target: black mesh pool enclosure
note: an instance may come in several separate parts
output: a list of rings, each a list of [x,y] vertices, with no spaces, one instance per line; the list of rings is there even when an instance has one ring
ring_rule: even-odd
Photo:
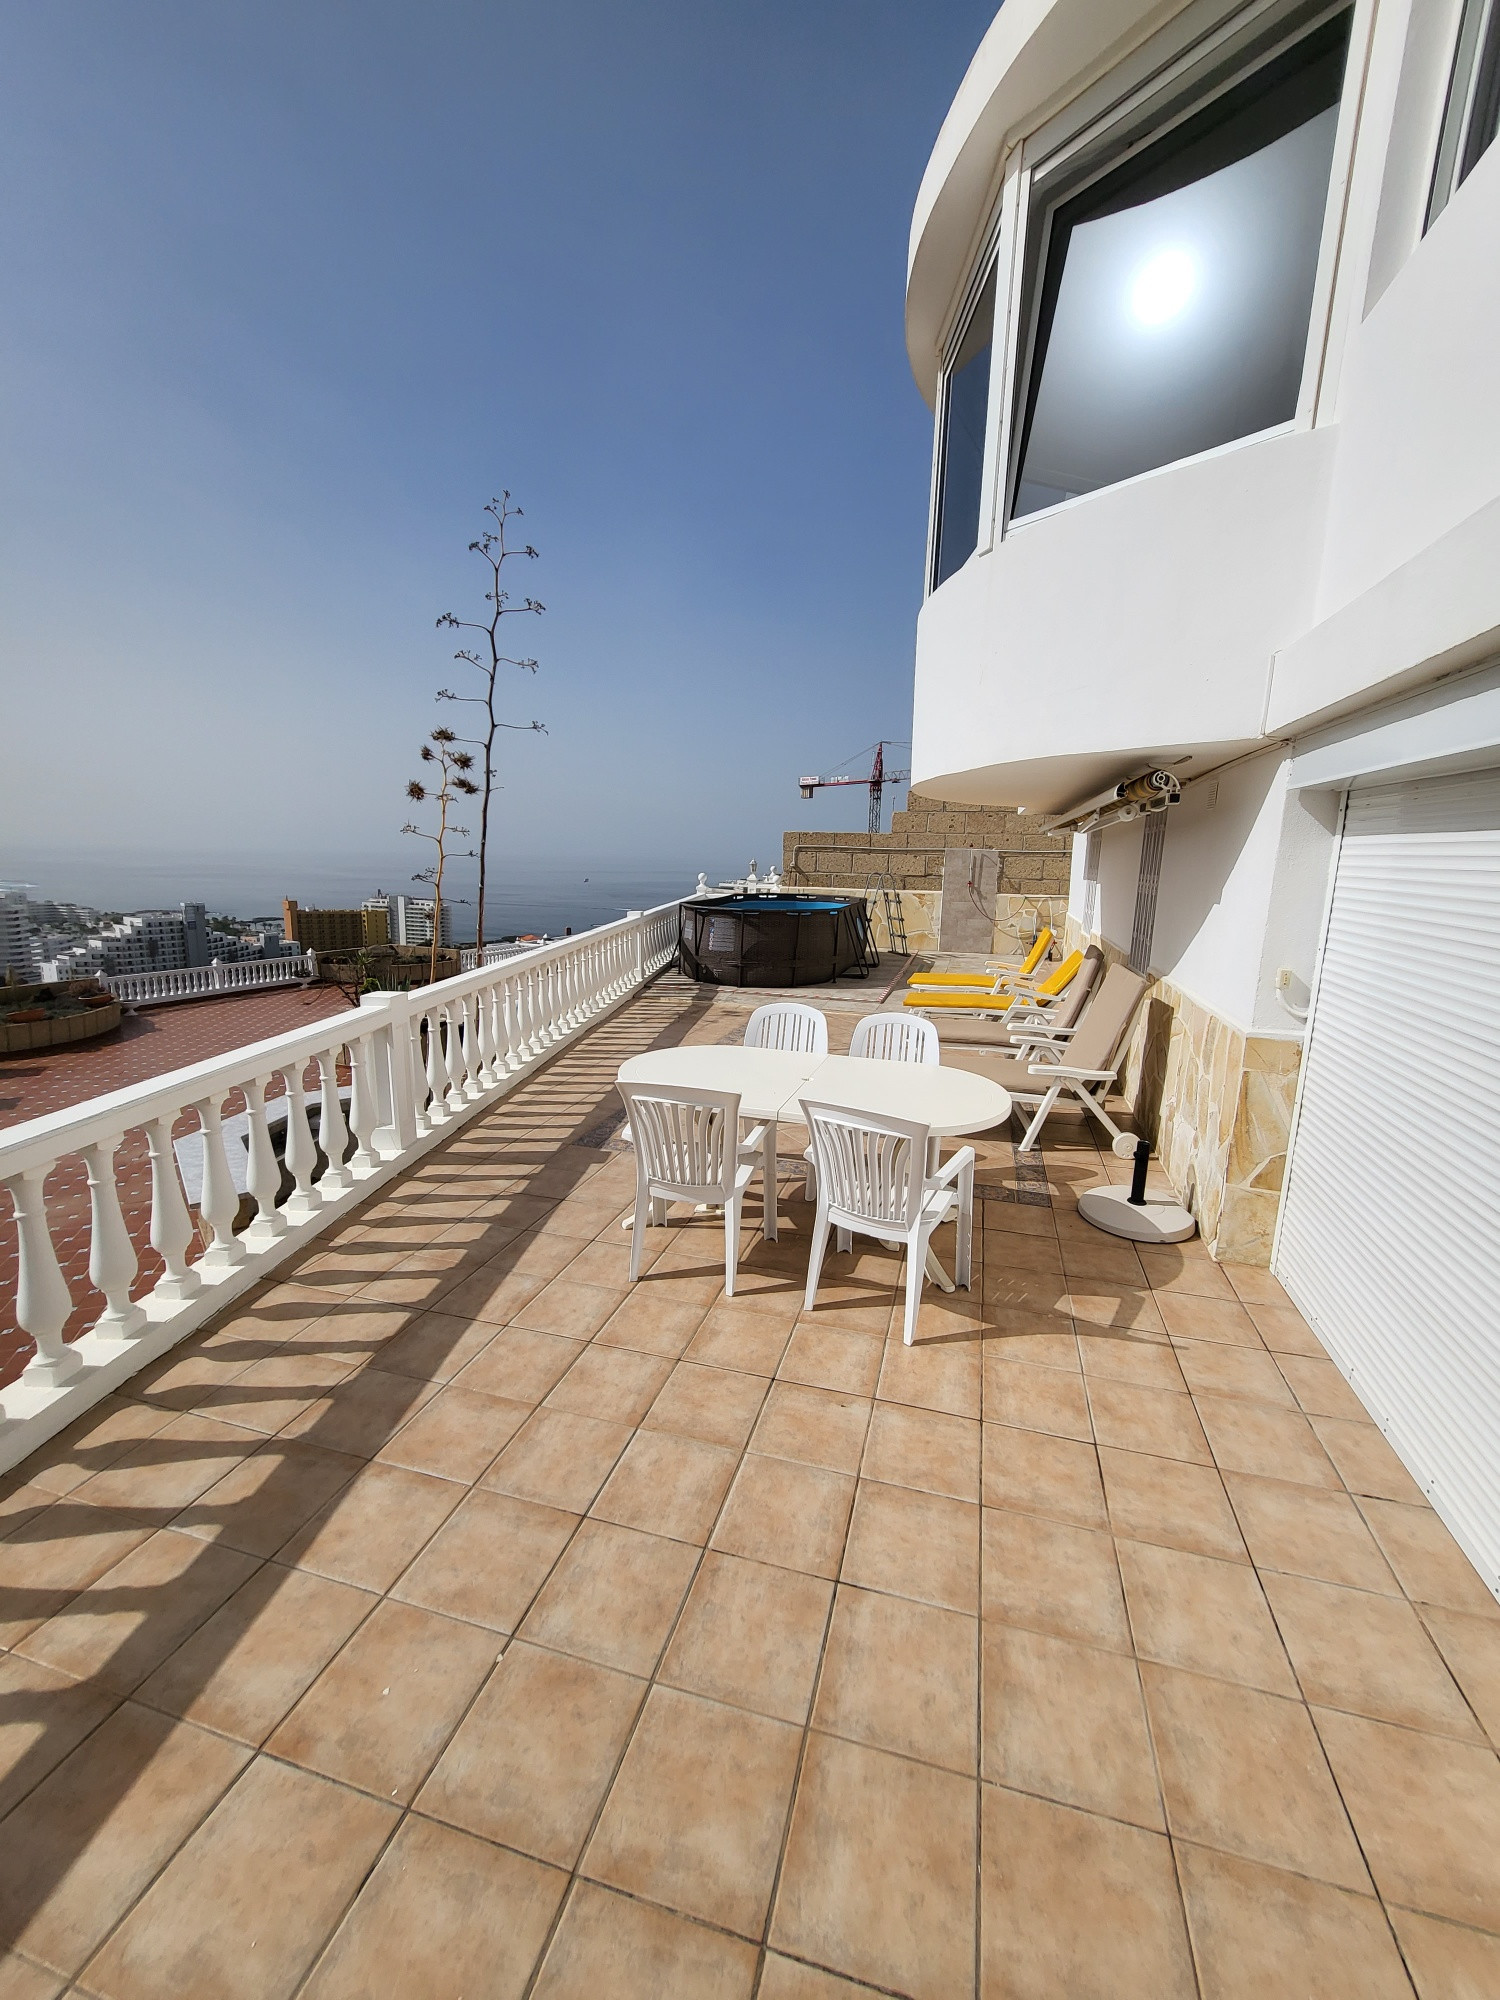
[[[863,974],[877,959],[872,946],[867,908],[863,898],[779,894],[735,896],[683,903],[680,910],[679,963],[686,975],[705,983],[774,988],[827,983],[849,973]]]

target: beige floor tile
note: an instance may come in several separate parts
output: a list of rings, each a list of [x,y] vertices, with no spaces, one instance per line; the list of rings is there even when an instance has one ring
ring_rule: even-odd
[[[1369,1878],[1308,1712],[1302,1703],[1167,1667],[1143,1664],[1142,1675],[1170,1826],[1173,1836],[1368,1893]]]
[[[251,1753],[205,1731],[126,1702],[46,1778],[4,1825],[5,1865],[0,1870],[0,1939],[67,1973],[75,1972],[236,1778]]]
[[[272,1436],[305,1412],[333,1387],[356,1372],[363,1356],[324,1351],[322,1344],[308,1348],[290,1342],[239,1373],[231,1384],[210,1393],[203,1401],[204,1416],[241,1430]],[[326,1325],[326,1319],[320,1319],[308,1330],[310,1334]]]
[[[162,1995],[215,1995],[217,2000],[278,2000],[291,1994],[338,1921],[396,1822],[397,1808],[267,1758],[258,1757],[146,1893],[84,1972],[84,1986],[108,2000],[161,2000]],[[265,1884],[276,1881],[275,1897],[267,1897]]]
[[[1104,1528],[1107,1524],[1098,1454],[1092,1445],[1038,1432],[985,1423],[982,1438],[982,1498],[985,1505],[1008,1507],[1017,1511],[1044,1515],[1083,1527]]]
[[[1364,1499],[1360,1508],[1407,1595],[1415,1602],[1500,1619],[1500,1607],[1436,1513],[1426,1505],[1418,1507],[1375,1499]]]
[[[1396,1596],[1400,1587],[1354,1502],[1343,1492],[1326,1492],[1287,1482],[1231,1473],[1225,1483],[1254,1561],[1261,1567]]]
[[[1089,1381],[1113,1381],[1130,1383],[1140,1387],[1185,1392],[1188,1386],[1172,1343],[1161,1339],[1088,1331],[1079,1334],[1079,1350],[1085,1376]]]
[[[58,1976],[19,1954],[0,1949],[0,2000],[59,2000],[67,1983]]]
[[[659,1673],[662,1681],[709,1698],[801,1725],[807,1720],[833,1593],[832,1582],[809,1574],[710,1551],[705,1557]]]
[[[677,1302],[662,1296],[659,1290],[632,1291],[595,1337],[600,1346],[619,1346],[676,1360],[680,1357],[704,1318],[704,1307],[692,1301]]]
[[[772,1382],[753,1436],[753,1447],[759,1454],[791,1459],[845,1473],[858,1472],[873,1404],[867,1399],[810,1388],[791,1382]]]
[[[817,1968],[775,1953],[766,1956],[758,1992],[758,2000],[868,2000],[869,1989]]]
[[[626,1272],[622,1270],[620,1283],[610,1286],[578,1282],[570,1275],[555,1278],[516,1311],[514,1323],[579,1341],[588,1340],[598,1332],[624,1301]]]
[[[1307,1701],[1385,1721],[1482,1742],[1483,1734],[1415,1612],[1403,1600],[1295,1577],[1267,1573],[1266,1590]]]
[[[1235,1300],[1238,1295],[1226,1267],[1216,1263],[1206,1254],[1196,1254],[1176,1246],[1136,1246],[1147,1285],[1155,1293],[1178,1293],[1213,1299]]]
[[[143,1513],[162,1520],[191,1503],[258,1447],[259,1436],[236,1424],[191,1413],[178,1416],[75,1489],[74,1499],[101,1509]]]
[[[460,2000],[480,1992],[497,2000],[520,2000],[568,1885],[565,1874],[448,1828],[409,1817],[380,1860],[303,1991],[308,2000],[361,2000],[374,1992],[421,1994],[424,2000]]]
[[[899,1334],[903,1321],[895,1316],[897,1310],[894,1291],[886,1287],[861,1286],[845,1292],[825,1276],[820,1283],[813,1311],[799,1320],[799,1329],[815,1326],[827,1330],[837,1329],[870,1337],[882,1341],[894,1330]],[[934,1240],[934,1253],[942,1259],[945,1248],[941,1232]],[[804,1295],[799,1283],[798,1300]],[[904,1292],[900,1310],[904,1313]],[[951,1264],[951,1249],[947,1258]]]
[[[641,1427],[696,1437],[734,1449],[743,1449],[767,1395],[767,1382],[761,1377],[684,1362],[677,1364],[646,1416]]]
[[[494,1340],[494,1326],[487,1320],[472,1320],[438,1307],[411,1321],[380,1353],[380,1365],[392,1374],[410,1374],[422,1382],[449,1382]]]
[[[1165,1826],[1137,1668],[1130,1657],[988,1620],[983,1626],[983,1776],[989,1781],[1164,1832]]]
[[[1294,1393],[1298,1404],[1306,1414],[1369,1422],[1369,1415],[1354,1390],[1333,1362],[1320,1358],[1282,1354],[1277,1360],[1280,1371]]]
[[[721,1300],[709,1310],[685,1351],[687,1359],[702,1365],[731,1369],[768,1378],[774,1376],[785,1352],[795,1318],[795,1303],[771,1309],[764,1304],[751,1305],[738,1300]]]
[[[1293,1697],[1299,1689],[1256,1572],[1247,1565],[1122,1539],[1116,1546],[1138,1656]]]
[[[379,1460],[468,1484],[479,1478],[530,1416],[532,1406],[452,1386],[441,1389],[380,1449]]]
[[[672,1363],[664,1358],[627,1349],[592,1346],[585,1349],[547,1397],[547,1407],[608,1422],[634,1425],[639,1423],[672,1372]]]
[[[1377,1886],[1384,1900],[1500,1932],[1500,1761],[1493,1750],[1325,1709],[1316,1709],[1317,1727]]]
[[[1070,1278],[1065,1302],[1060,1309],[1070,1313],[1081,1331],[1165,1335],[1163,1315],[1151,1293],[1088,1278]],[[1180,1300],[1176,1303],[1201,1304],[1209,1302]]]
[[[7,1813],[74,1749],[116,1707],[116,1697],[11,1653],[0,1653],[0,1768],[0,1817]]]
[[[1100,1446],[1209,1466],[1214,1462],[1190,1396],[1096,1377],[1089,1382],[1088,1395],[1095,1438]]]
[[[1492,1618],[1423,1605],[1422,1617],[1453,1675],[1492,1742],[1500,1749],[1500,1625]]]
[[[1203,1993],[1225,2000],[1257,2000],[1270,1995],[1316,1995],[1318,2000],[1411,2000],[1411,1988],[1383,1911],[1376,1899],[1255,1863],[1185,1844],[1178,1847],[1178,1861],[1189,1924],[1201,1972]]]
[[[1347,1487],[1355,1495],[1426,1506],[1425,1497],[1381,1432],[1371,1421],[1355,1422],[1333,1417],[1314,1416],[1311,1420],[1314,1430]]]
[[[268,1740],[269,1753],[386,1798],[409,1803],[497,1658],[498,1642],[494,1633],[389,1599],[379,1605]]]
[[[300,1441],[270,1440],[175,1517],[171,1526],[186,1533],[255,1555],[272,1555],[293,1533],[338,1494],[361,1471],[365,1461]]]
[[[981,1415],[980,1345],[977,1319],[950,1335],[928,1334],[919,1326],[918,1337],[909,1348],[895,1334],[887,1343],[876,1394],[879,1399],[976,1419]],[[940,1299],[963,1298],[964,1294],[939,1294]]]
[[[1003,1321],[998,1314],[985,1328],[981,1359],[985,1413],[992,1412],[992,1399],[1005,1368],[1017,1364],[1051,1368],[1077,1375],[1082,1373],[1078,1345],[1071,1321],[1022,1313]]]
[[[876,1482],[860,1482],[840,1574],[842,1582],[972,1614],[978,1607],[980,1508],[969,1503]]]
[[[436,1386],[367,1366],[344,1380],[285,1425],[280,1435],[306,1438],[320,1446],[367,1459],[375,1457],[405,1423],[434,1396]]]
[[[1500,1937],[1397,1908],[1389,1914],[1420,2000],[1490,2000],[1500,1989]]]
[[[1094,1435],[1082,1376],[1061,1369],[1014,1361],[994,1371],[985,1383],[984,1412],[986,1421],[1090,1443]]]
[[[1098,1454],[1108,1501],[1109,1523],[1117,1536],[1165,1548],[1172,1548],[1244,1563],[1248,1557],[1220,1473],[1213,1467],[1134,1452],[1103,1449]]]
[[[1262,1339],[1248,1310],[1236,1300],[1219,1297],[1202,1297],[1175,1291],[1160,1294],[1159,1307],[1164,1325],[1174,1340],[1186,1340],[1256,1349],[1263,1347]]]
[[[581,1880],[574,1888],[533,1990],[534,2000],[575,2000],[584,1995],[609,1996],[609,2000],[749,2000],[755,1984],[757,1954],[753,1945]]]
[[[458,1317],[484,1321],[497,1327],[505,1325],[544,1288],[546,1281],[542,1276],[516,1272],[508,1268],[503,1255],[500,1259],[474,1273],[443,1294],[441,1310]]]
[[[1327,1490],[1340,1490],[1340,1479],[1306,1418],[1298,1411],[1216,1394],[1198,1394],[1193,1400],[1220,1471],[1247,1473]]]
[[[1155,2000],[1193,2000],[1196,1987],[1169,1843],[1157,1833],[988,1785],[983,1787],[983,1867],[980,1916],[982,2000]]]
[[[1148,1289],[1148,1283],[1135,1245],[1091,1231],[1087,1237],[1070,1233],[1060,1239],[1060,1251],[1063,1268],[1070,1282],[1079,1279],[1097,1280],[1112,1287],[1118,1286],[1131,1290]]]
[[[986,1508],[983,1526],[983,1610],[985,1617],[1119,1651],[1129,1651],[1131,1642],[1114,1546],[1110,1535],[1054,1521]]]
[[[977,1502],[980,1480],[980,1426],[977,1421],[897,1404],[877,1402],[871,1419],[862,1468],[862,1477]]]
[[[1249,1306],[1272,1305],[1289,1308],[1290,1301],[1283,1287],[1266,1268],[1226,1261],[1220,1268],[1232,1285],[1241,1302]]]
[[[646,1694],[646,1682],[594,1664],[517,1642],[511,1647],[459,1726],[418,1797],[419,1811],[564,1868],[575,1865]]]
[[[793,1333],[777,1370],[782,1379],[829,1391],[867,1398],[874,1396],[884,1355],[882,1343],[862,1333],[811,1320],[802,1320]]]
[[[260,1745],[327,1665],[378,1601],[372,1594],[304,1572],[269,1563],[257,1571],[149,1677],[138,1692],[140,1701],[254,1745]]]
[[[1273,1352],[1301,1354],[1313,1357],[1323,1357],[1324,1350],[1321,1343],[1301,1315],[1282,1295],[1280,1301],[1246,1300],[1247,1309],[1264,1345]]]
[[[37,1662],[121,1694],[131,1690],[219,1607],[258,1567],[257,1559],[166,1529],[148,1539],[90,1585],[62,1611],[20,1641],[17,1650]]]
[[[375,1591],[388,1588],[464,1497],[461,1486],[395,1467],[370,1465],[287,1541],[278,1554],[281,1561]]]
[[[686,1544],[588,1519],[577,1532],[522,1625],[520,1635],[533,1642],[633,1674],[649,1675],[654,1669],[696,1569],[700,1552]]]
[[[837,1592],[813,1715],[814,1728],[972,1776],[977,1767],[977,1623],[973,1616],[845,1585]]]
[[[582,1344],[559,1335],[528,1327],[510,1326],[502,1331],[454,1378],[459,1387],[533,1405],[543,1399],[579,1357]]]
[[[1009,1258],[984,1257],[980,1290],[985,1309],[997,1312],[1024,1312],[1040,1317],[1048,1315],[1071,1317],[1067,1277],[1058,1270],[1018,1266]],[[1079,1279],[1080,1288],[1088,1291],[1090,1280]]]
[[[637,1431],[594,1503],[591,1512],[597,1518],[700,1545],[706,1542],[739,1462],[735,1452],[706,1442],[654,1431]]]
[[[1205,1393],[1244,1398],[1292,1409],[1298,1406],[1275,1357],[1264,1350],[1213,1342],[1178,1339],[1172,1343],[1188,1387],[1196,1395]]]
[[[630,1440],[632,1427],[546,1406],[535,1411],[480,1481],[485,1488],[579,1514],[587,1511]]]
[[[797,1727],[661,1686],[652,1691],[581,1863],[582,1873],[597,1881],[758,1940],[767,1914],[801,1743]]]
[[[814,1733],[808,1741],[769,1938],[779,1950],[916,2000],[952,2000],[973,1992],[975,1917],[975,1787],[972,1780],[877,1750]]]
[[[612,1291],[622,1296],[628,1293],[632,1285],[630,1274],[631,1240],[629,1233],[618,1229],[618,1216],[612,1207],[604,1212],[606,1228],[584,1247],[578,1249],[562,1275],[566,1281]],[[643,1256],[642,1269],[649,1269],[655,1260],[651,1253],[656,1248],[648,1239]],[[616,1225],[612,1233],[607,1226],[611,1221]]]
[[[723,1552],[831,1578],[838,1576],[856,1483],[853,1477],[816,1466],[747,1453],[713,1533],[712,1546]]]
[[[471,1492],[391,1589],[397,1599],[504,1633],[514,1632],[578,1526],[577,1514],[481,1489]]]

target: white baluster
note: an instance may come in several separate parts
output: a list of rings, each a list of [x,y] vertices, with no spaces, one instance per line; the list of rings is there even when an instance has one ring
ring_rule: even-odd
[[[497,1073],[501,1075],[512,1073],[520,1066],[519,1045],[519,1030],[515,984],[512,979],[501,980],[497,989],[496,1021],[497,1037]]]
[[[201,1277],[186,1261],[195,1230],[178,1175],[172,1139],[173,1114],[168,1113],[145,1126],[151,1168],[152,1202],[150,1240],[166,1267],[152,1291],[153,1300],[176,1305],[193,1297],[201,1288]]]
[[[300,1057],[283,1070],[288,1108],[285,1162],[295,1184],[283,1207],[283,1213],[289,1224],[307,1221],[321,1209],[323,1199],[312,1183],[317,1153],[307,1115],[303,1077],[304,1063]]]
[[[347,1192],[354,1184],[352,1175],[344,1162],[348,1136],[337,1080],[337,1049],[320,1052],[317,1059],[320,1073],[321,1097],[319,1142],[327,1163],[318,1183],[319,1192],[324,1199]]]
[[[42,1388],[60,1385],[80,1370],[81,1358],[61,1337],[73,1305],[56,1257],[46,1215],[44,1188],[47,1168],[38,1168],[5,1181],[16,1218],[18,1245],[17,1322],[37,1348],[20,1379],[27,1387]]]
[[[89,1275],[94,1287],[106,1297],[106,1309],[90,1330],[107,1339],[129,1339],[146,1325],[146,1314],[130,1297],[130,1286],[138,1270],[138,1260],[122,1215],[114,1169],[114,1157],[121,1135],[86,1148],[83,1154],[91,1197],[91,1222]]]
[[[450,1111],[455,1114],[462,1108],[464,1101],[463,1076],[463,1054],[460,1030],[463,1009],[457,1004],[451,1004],[444,1009],[445,1030],[442,1042],[444,1061],[448,1079],[448,1103]]]
[[[427,1115],[430,1126],[435,1128],[448,1122],[446,1063],[442,1043],[442,1017],[440,1009],[432,1009],[425,1016],[427,1042],[425,1072],[429,1096]]]
[[[378,1163],[373,1150],[373,1135],[377,1124],[378,1114],[371,1070],[372,1053],[369,1036],[364,1036],[349,1045],[351,1076],[351,1124],[358,1145],[350,1164],[357,1180],[374,1172]]]
[[[480,1014],[482,1006],[482,996],[476,993],[465,996],[461,1004],[462,1012],[463,1095],[468,1102],[478,1102],[485,1094],[481,1075],[482,1059],[480,1048]]]
[[[262,1077],[243,1084],[247,1105],[249,1148],[247,1188],[257,1205],[257,1214],[245,1233],[245,1245],[255,1248],[269,1247],[285,1234],[286,1223],[276,1208],[280,1190],[281,1172],[270,1136],[263,1091],[270,1078]]]
[[[194,1106],[200,1125],[203,1166],[200,1213],[212,1230],[212,1240],[200,1261],[203,1272],[230,1270],[244,1261],[244,1250],[234,1232],[239,1206],[239,1193],[235,1186],[225,1150],[219,1100],[215,1097]]]

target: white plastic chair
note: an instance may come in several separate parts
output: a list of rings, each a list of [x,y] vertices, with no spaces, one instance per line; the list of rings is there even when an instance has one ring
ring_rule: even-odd
[[[931,1234],[957,1210],[956,1280],[961,1287],[970,1287],[973,1187],[976,1153],[965,1145],[937,1173],[927,1173],[931,1129],[915,1122],[854,1112],[805,1099],[800,1105],[812,1138],[818,1193],[804,1310],[812,1311],[830,1229],[837,1229],[839,1248],[847,1248],[854,1232],[906,1246],[905,1345],[913,1342]]]
[[[764,1169],[765,1126],[757,1126],[741,1140],[739,1133],[739,1095],[735,1093],[619,1083],[632,1130],[637,1179],[629,1277],[633,1284],[640,1275],[644,1229],[649,1223],[664,1224],[669,1201],[723,1207],[725,1220],[726,1297],[733,1297],[738,1260],[743,1194],[758,1167]],[[774,1183],[765,1191],[767,1214],[774,1214]]]
[[[850,1057],[939,1065],[940,1043],[938,1030],[930,1020],[908,1014],[878,1013],[863,1018],[856,1024],[849,1049]]]
[[[828,1035],[826,1018],[820,1011],[803,1003],[777,1002],[758,1006],[749,1017],[744,1036],[743,1046],[821,1055],[828,1054]]]

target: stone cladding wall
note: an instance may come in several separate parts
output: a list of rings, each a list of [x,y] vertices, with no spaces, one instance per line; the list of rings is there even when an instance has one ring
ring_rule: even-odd
[[[1297,1038],[1245,1034],[1165,979],[1153,980],[1138,1013],[1121,1075],[1121,1089],[1138,1128],[1149,1136],[1178,1196],[1198,1220],[1201,1235],[1215,1259],[1268,1266],[1282,1188],[1302,1049]],[[1086,939],[1070,918],[1068,943],[1098,943],[1108,962],[1123,962],[1127,954],[1101,938]]]

